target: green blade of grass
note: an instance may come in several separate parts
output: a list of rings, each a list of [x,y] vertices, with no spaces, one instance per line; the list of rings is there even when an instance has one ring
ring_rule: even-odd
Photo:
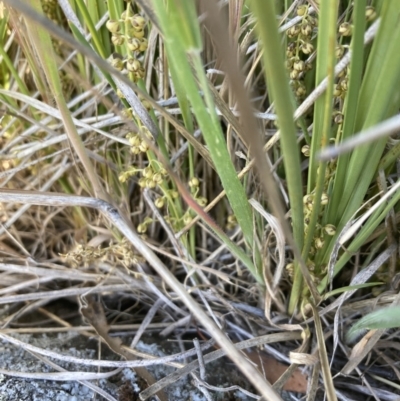
[[[323,300],[326,300],[332,296],[343,293],[360,289],[374,287],[385,284],[384,282],[370,282],[372,283],[367,283],[355,285],[352,285],[339,288],[336,289],[326,293],[323,297]]]
[[[250,4],[257,18],[257,28],[263,49],[263,60],[267,85],[270,92],[270,96],[274,103],[279,122],[280,132],[280,141],[282,149],[285,171],[289,195],[294,239],[298,248],[303,248],[304,229],[302,181],[300,163],[300,154],[297,142],[296,131],[293,116],[293,102],[287,73],[284,67],[284,59],[281,45],[281,41],[275,16],[274,1],[253,0]],[[296,267],[294,273],[294,279],[289,310],[293,312],[299,300],[302,289],[302,275],[300,269]]]
[[[348,82],[349,87],[346,98],[344,108],[344,118],[342,134],[340,140],[342,141],[351,136],[354,132],[354,128],[360,87],[364,64],[363,59],[364,47],[363,43],[366,24],[365,15],[366,0],[360,0],[355,3],[354,8],[353,17],[354,25],[352,41],[350,47],[352,54],[350,65],[350,74]],[[328,204],[327,217],[327,221],[337,225],[337,209],[339,204],[342,200],[344,185],[349,163],[350,155],[346,154],[339,157],[336,170],[331,200]]]
[[[317,176],[323,175],[321,169],[325,171],[325,164],[318,161],[315,156],[319,149],[328,143],[330,136],[330,127],[332,119],[332,104],[335,56],[336,38],[336,29],[338,6],[338,0],[322,0],[320,3],[320,12],[317,51],[316,72],[316,86],[327,77],[328,80],[326,92],[316,100],[314,108],[314,119],[312,139],[310,154],[310,162],[307,185],[307,193],[310,193],[317,185]]]
[[[398,103],[397,89],[400,79],[400,61],[397,44],[400,39],[400,28],[398,24],[398,18],[400,14],[400,1],[396,0],[384,4],[382,16],[382,22],[372,48],[360,95],[355,126],[356,131],[368,128],[376,124],[394,112]],[[365,145],[361,146],[352,153],[347,173],[345,187],[338,211],[338,215],[342,216],[341,222],[346,222],[349,216],[358,208],[375,172],[387,140],[386,138],[375,142],[372,146]],[[356,191],[346,191],[347,188],[356,188]]]
[[[355,324],[352,326],[346,335],[346,342],[351,343],[355,341],[357,337],[361,334],[367,329],[369,330],[374,329],[384,329],[395,328],[400,326],[400,306],[393,306],[391,307],[383,308],[368,314],[362,318]]]
[[[213,102],[200,58],[201,47],[199,29],[196,15],[192,9],[194,4],[187,2],[173,1],[169,2],[167,11],[162,1],[154,0],[154,9],[156,13],[164,35],[165,44],[171,69],[174,76],[179,78],[185,88],[187,97],[191,105],[208,147],[210,154],[228,198],[248,245],[253,247],[253,227],[251,210],[243,187],[232,164],[215,110],[215,106]],[[204,95],[205,102],[199,94],[196,80],[193,75],[193,68],[197,74],[197,78],[201,84],[201,89]]]
[[[92,39],[95,49],[99,55],[105,59],[109,56],[108,55],[104,46],[101,39],[102,39],[95,27],[95,25],[92,19],[93,15],[90,14],[86,4],[84,4],[83,0],[74,0],[78,7],[84,19],[85,25],[88,29],[91,34]]]

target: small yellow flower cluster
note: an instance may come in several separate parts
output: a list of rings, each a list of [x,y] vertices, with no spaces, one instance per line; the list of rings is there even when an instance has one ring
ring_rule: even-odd
[[[112,43],[117,47],[125,46],[127,57],[124,58],[116,52],[108,59],[113,67],[122,72],[126,71],[134,82],[140,79],[144,78],[145,72],[141,62],[138,58],[138,55],[146,51],[148,46],[148,41],[145,37],[145,32],[146,20],[139,14],[132,15],[129,4],[127,10],[123,12],[119,20],[111,20],[107,21],[106,26],[110,33],[112,34],[111,39]]]
[[[96,261],[101,260],[106,257],[107,250],[99,247],[94,247],[86,245],[77,244],[75,248],[66,254],[59,254],[63,257],[70,263],[75,267],[81,266],[82,265],[87,266]]]
[[[59,16],[59,8],[57,0],[41,0],[41,4],[43,12],[46,16],[48,18],[54,22],[54,23],[58,24],[60,19]]]
[[[340,24],[338,28],[338,33],[339,37],[342,37],[341,44],[337,46],[336,51],[336,57],[338,60],[342,58],[344,53],[344,49],[349,46],[348,45],[350,39],[345,39],[351,37],[353,33],[353,27],[352,23],[347,21]],[[349,68],[345,68],[338,76],[338,80],[334,87],[334,91],[335,103],[337,103],[344,99],[346,94],[348,90],[348,84]],[[371,6],[366,7],[365,15],[367,22],[371,22],[375,19],[377,15],[375,9]],[[339,125],[343,122],[343,118],[334,116],[334,123]]]
[[[236,216],[233,214],[229,214],[227,218],[226,230],[230,231],[230,230],[234,229],[237,225],[238,224]]]
[[[198,195],[200,182],[198,178],[196,177],[194,177],[189,180],[188,184],[192,194],[194,197],[196,201],[201,207],[205,207],[206,206],[208,202],[206,198],[201,196],[196,196]]]
[[[307,266],[309,266],[310,272],[313,272],[313,278],[314,274],[315,266],[312,260],[314,256],[318,250],[323,248],[325,244],[325,240],[326,236],[334,236],[336,233],[336,227],[331,224],[326,224],[323,226],[317,224],[313,245],[310,249],[309,254],[310,258],[307,262]],[[315,198],[315,194],[311,193],[304,196],[303,200],[304,208],[304,213],[305,217],[304,221],[305,233],[307,233],[308,227],[310,223],[310,217],[314,206]],[[324,208],[329,202],[329,196],[324,192],[321,196],[321,208],[320,215],[318,218],[318,222],[322,219]],[[320,271],[316,276],[318,277],[325,272]]]
[[[139,172],[143,173],[141,178],[140,178],[138,183],[141,188],[148,188],[153,189],[162,184],[168,175],[167,171],[162,167],[157,168],[157,172],[151,165],[149,165],[143,169],[135,168],[137,167],[132,167],[125,171],[119,175],[119,182],[125,182],[131,177],[135,175]]]
[[[135,155],[142,153],[146,153],[149,149],[149,141],[151,141],[153,137],[152,136],[149,130],[145,127],[141,125],[139,128],[140,129],[140,133],[130,132],[126,135],[126,140],[127,138],[131,147],[131,152]]]
[[[310,56],[314,51],[313,38],[313,34],[318,24],[316,18],[310,15],[308,5],[301,5],[297,10],[297,15],[303,18],[301,22],[288,29],[286,33],[289,40],[286,51],[287,59],[287,66],[289,73],[292,88],[296,96],[300,100],[306,96],[306,88],[304,84],[304,80],[307,72],[312,69],[312,64],[310,60]]]
[[[138,254],[134,250],[131,243],[125,238],[121,242],[114,244],[110,245],[107,249],[107,261],[111,262],[115,265],[116,264],[120,264],[129,270],[133,266],[139,263],[143,263],[144,259]]]
[[[146,217],[142,223],[137,226],[137,230],[139,234],[145,234],[148,228],[148,225],[154,222],[154,220],[149,217]]]
[[[139,186],[143,188],[148,188],[152,189],[161,184],[162,184],[165,178],[168,175],[166,169],[162,168],[157,171],[150,165],[148,166],[142,170],[142,176],[139,180]]]
[[[83,265],[88,266],[99,261],[106,261],[111,263],[114,265],[121,265],[129,269],[131,266],[143,261],[141,257],[135,253],[130,243],[125,238],[122,242],[115,244],[111,244],[107,247],[101,248],[100,246],[94,247],[86,245],[77,244],[75,248],[66,254],[59,254],[63,257],[73,266],[78,267]]]

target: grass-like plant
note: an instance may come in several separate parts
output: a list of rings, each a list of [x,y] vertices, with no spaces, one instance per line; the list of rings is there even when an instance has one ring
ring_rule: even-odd
[[[34,186],[54,192],[92,196],[110,204],[123,216],[124,235],[134,226],[142,237],[127,236],[143,242],[153,236],[174,249],[181,261],[179,268],[171,258],[171,268],[190,277],[192,287],[212,286],[210,281],[196,265],[230,262],[236,267],[228,274],[247,283],[249,293],[257,293],[256,302],[267,304],[267,317],[274,308],[291,316],[314,311],[323,371],[330,399],[335,399],[317,306],[319,302],[344,291],[366,288],[374,283],[346,283],[348,266],[356,253],[368,254],[359,260],[362,268],[370,264],[375,255],[395,242],[399,196],[396,167],[400,144],[384,135],[343,152],[339,145],[390,118],[399,111],[400,60],[398,56],[400,1],[312,1],[234,0],[227,5],[208,0],[197,2],[186,0],[116,1],[74,0],[59,2],[10,0],[0,24],[1,89],[0,100],[7,115],[3,122],[4,188],[32,189],[25,182],[43,169],[50,185]],[[128,267],[137,255],[123,242],[120,233],[104,222],[111,234],[109,246],[95,252],[90,245],[96,231],[93,217],[83,207],[83,201],[63,220],[86,241],[76,254],[69,239],[56,247],[58,255],[72,255],[75,261],[112,257]],[[168,273],[163,277],[210,328],[214,327],[185,294],[181,283]],[[390,281],[398,268],[393,257],[378,281]],[[162,263],[140,242],[142,248],[158,272]],[[262,382],[258,388],[262,394],[278,399],[268,384]],[[349,338],[370,324],[363,320],[349,332]],[[59,167],[58,173],[47,171],[48,163]],[[325,152],[328,146],[335,147],[335,157]],[[370,318],[379,320],[384,312],[378,312]],[[232,358],[241,358],[232,347]],[[345,278],[332,283],[341,272]],[[225,248],[230,256],[220,256]],[[248,378],[252,368],[246,364]]]

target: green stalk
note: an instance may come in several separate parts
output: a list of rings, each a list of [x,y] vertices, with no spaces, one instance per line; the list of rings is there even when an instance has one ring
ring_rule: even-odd
[[[316,86],[326,77],[328,78],[327,91],[315,102],[313,132],[310,153],[310,164],[308,173],[307,192],[314,193],[314,199],[313,208],[310,217],[304,246],[302,256],[306,259],[310,250],[321,209],[321,198],[326,182],[325,171],[326,173],[326,162],[319,161],[315,158],[315,154],[323,147],[328,145],[331,134],[331,126],[333,106],[333,92],[335,57],[336,39],[336,25],[338,9],[338,1],[324,0],[320,2],[320,18],[318,38],[316,78]]]
[[[286,72],[281,44],[281,38],[278,32],[274,1],[254,0],[249,3],[258,19],[257,27],[262,45],[263,59],[268,88],[276,109],[281,135],[281,144],[290,201],[293,232],[295,243],[300,249],[303,247],[304,233],[303,200],[302,181],[300,163],[300,156],[293,117],[293,102],[288,77]],[[297,266],[294,273],[294,281],[291,293],[291,302],[289,308],[293,312],[298,302],[302,288],[302,276],[300,270]]]

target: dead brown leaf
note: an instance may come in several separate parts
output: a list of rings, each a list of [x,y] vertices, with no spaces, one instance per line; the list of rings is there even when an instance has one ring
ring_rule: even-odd
[[[246,353],[250,360],[257,364],[260,372],[264,372],[266,378],[272,385],[286,372],[289,367],[270,356],[262,352],[252,351],[254,352]],[[302,373],[299,369],[296,369],[288,379],[284,385],[282,390],[297,392],[305,394],[307,391],[307,376]]]

